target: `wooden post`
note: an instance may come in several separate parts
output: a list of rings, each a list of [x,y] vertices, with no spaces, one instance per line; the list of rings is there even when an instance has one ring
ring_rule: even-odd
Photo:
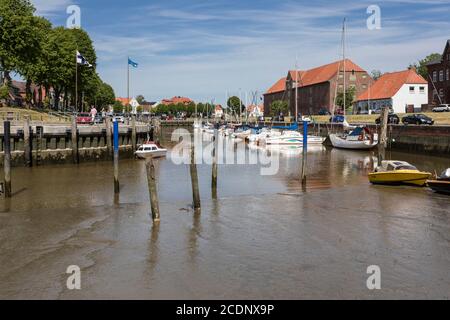
[[[109,159],[111,159],[112,155],[112,132],[111,123],[112,119],[109,117],[107,117],[106,120],[106,138],[107,154]]]
[[[199,190],[197,169],[195,155],[195,150],[194,141],[192,141],[191,150],[191,158],[190,171],[192,188],[193,196],[193,207],[195,211],[196,211],[200,210],[201,206]]]
[[[4,125],[4,167],[5,187],[4,189],[5,193],[5,197],[7,198],[11,198],[12,191],[11,186],[11,147],[10,126],[10,122],[5,120]]]
[[[150,201],[152,213],[152,218],[154,222],[159,222],[160,220],[160,214],[159,207],[157,190],[156,175],[155,167],[153,161],[153,159],[150,155],[150,157],[146,159],[146,168],[147,174],[148,186],[150,197]]]
[[[303,121],[303,147],[302,166],[302,185],[304,185],[306,184],[307,174],[307,161],[308,135],[308,123],[307,121]]]
[[[218,168],[218,164],[217,166],[218,160],[218,132],[217,127],[214,131],[213,144],[213,152],[212,157],[213,155],[212,175],[212,192],[213,198],[217,198],[217,186]]]
[[[378,151],[378,166],[381,166],[382,162],[382,161],[386,159],[386,150],[385,152],[387,145],[387,138],[388,120],[389,110],[386,106],[382,111],[382,119],[379,138]]]
[[[114,190],[115,194],[116,194],[120,193],[119,174],[119,123],[115,120],[113,124],[114,130]]]
[[[132,114],[132,119],[131,123],[132,127],[132,149],[134,153],[136,150],[136,115],[134,114]]]
[[[30,139],[30,120],[28,116],[25,118],[24,129],[23,128],[24,136],[24,156],[25,166],[31,167],[32,165],[32,151]]]
[[[75,115],[72,119],[71,133],[72,147],[72,155],[74,164],[78,164],[79,162],[78,140],[77,123],[76,118]]]

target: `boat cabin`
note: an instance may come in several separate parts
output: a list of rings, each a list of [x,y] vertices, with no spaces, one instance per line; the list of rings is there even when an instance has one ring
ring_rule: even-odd
[[[383,161],[381,167],[378,167],[375,171],[375,172],[379,172],[403,170],[418,170],[418,169],[407,162],[401,161]]]

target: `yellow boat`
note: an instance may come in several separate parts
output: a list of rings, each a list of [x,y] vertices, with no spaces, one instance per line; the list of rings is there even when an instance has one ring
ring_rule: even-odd
[[[417,168],[406,162],[402,161],[383,161],[381,166],[376,169],[375,172],[369,174],[369,181],[373,184],[385,184],[394,185],[403,184],[419,186],[426,186],[426,181],[430,178],[432,174],[427,172],[420,172]]]

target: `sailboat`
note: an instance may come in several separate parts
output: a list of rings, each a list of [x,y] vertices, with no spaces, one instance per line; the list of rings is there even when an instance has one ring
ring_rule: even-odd
[[[344,120],[343,126],[344,128],[344,134],[330,134],[329,137],[333,147],[338,148],[344,149],[365,150],[372,149],[378,145],[378,135],[370,132],[368,128],[363,126],[361,127],[350,126],[345,118],[346,110],[346,66],[345,43],[346,19],[344,19],[343,26],[342,40],[343,58],[343,82],[344,80],[343,90],[344,90],[343,94],[344,106],[343,104]],[[338,72],[340,74],[340,66]],[[346,132],[351,131],[348,133]]]

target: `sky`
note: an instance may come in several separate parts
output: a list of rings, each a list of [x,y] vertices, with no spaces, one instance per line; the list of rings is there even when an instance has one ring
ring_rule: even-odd
[[[368,71],[376,69],[385,72],[404,70],[410,64],[434,52],[442,53],[446,42],[450,37],[450,0],[386,0],[382,1],[340,0],[291,1],[279,0],[126,0],[31,0],[37,9],[37,14],[46,17],[56,25],[66,25],[67,17],[66,8],[73,3],[81,8],[81,27],[90,34],[97,52],[97,70],[104,81],[112,85],[117,96],[127,96],[127,56],[139,63],[139,68],[131,70],[130,96],[141,94],[150,102],[175,96],[187,96],[198,102],[212,101],[224,104],[227,95],[240,95],[244,100],[246,91],[251,103],[252,92],[258,92],[260,96],[290,69],[308,69],[338,60],[342,57],[341,46],[342,20],[347,19],[346,56]],[[369,30],[367,26],[367,8],[371,5],[378,5],[381,11],[381,29]]]

